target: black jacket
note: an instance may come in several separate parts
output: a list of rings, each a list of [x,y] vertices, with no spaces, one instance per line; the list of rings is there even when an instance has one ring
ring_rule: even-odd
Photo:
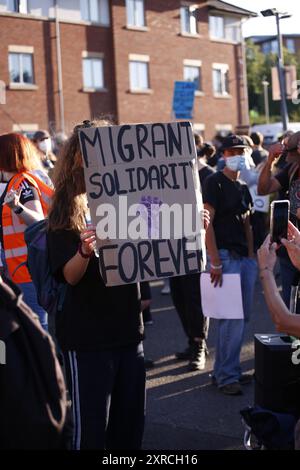
[[[66,413],[66,391],[63,375],[56,356],[54,344],[49,335],[41,328],[38,318],[22,300],[22,296],[19,289],[9,281],[5,282],[0,277],[0,352],[0,449],[47,449],[64,448],[63,435]]]

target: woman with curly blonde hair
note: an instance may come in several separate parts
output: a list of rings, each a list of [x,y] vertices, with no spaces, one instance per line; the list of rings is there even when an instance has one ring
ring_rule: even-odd
[[[144,423],[145,373],[142,341],[143,329],[138,285],[134,284],[112,287],[106,287],[101,278],[97,259],[93,249],[96,238],[95,229],[87,225],[86,221],[89,217],[84,176],[83,163],[80,149],[78,132],[80,128],[106,126],[111,124],[107,120],[87,121],[75,127],[73,133],[65,144],[55,169],[54,179],[56,190],[49,216],[49,226],[48,239],[50,262],[53,274],[67,286],[62,309],[56,317],[56,331],[58,342],[64,354],[67,373],[67,381],[72,397],[74,424],[74,449],[137,449],[141,447]]]

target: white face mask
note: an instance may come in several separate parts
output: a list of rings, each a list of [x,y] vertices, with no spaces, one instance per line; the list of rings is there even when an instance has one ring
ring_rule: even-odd
[[[49,138],[46,139],[39,142],[38,143],[38,148],[46,155],[51,152],[52,148],[52,146],[51,139]]]
[[[242,170],[245,169],[246,165],[246,159],[244,154],[239,154],[241,155],[236,155],[231,157],[225,158],[225,161],[226,167],[232,171],[237,172]]]

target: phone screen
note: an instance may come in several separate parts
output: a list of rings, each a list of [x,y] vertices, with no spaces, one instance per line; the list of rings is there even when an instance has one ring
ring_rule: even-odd
[[[280,244],[281,242],[281,238],[287,238],[288,229],[289,213],[289,209],[290,205],[288,200],[284,201],[274,201],[271,206],[271,241]]]

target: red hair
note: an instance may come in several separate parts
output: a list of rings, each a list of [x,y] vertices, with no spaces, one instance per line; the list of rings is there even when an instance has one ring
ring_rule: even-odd
[[[21,134],[13,133],[0,135],[0,168],[2,171],[13,172],[29,171],[42,167],[34,145],[27,137]]]

